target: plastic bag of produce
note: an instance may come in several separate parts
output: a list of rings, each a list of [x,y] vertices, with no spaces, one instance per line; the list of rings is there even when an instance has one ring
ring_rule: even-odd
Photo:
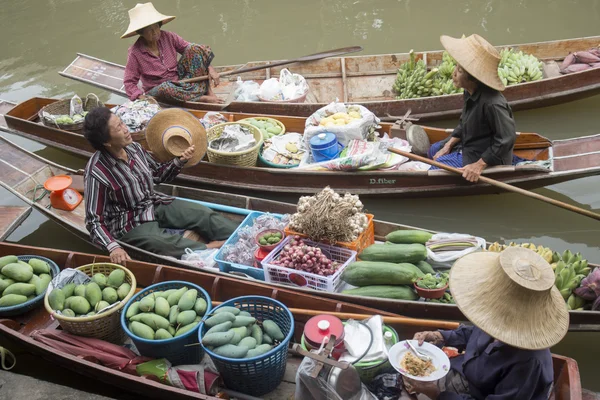
[[[257,95],[260,89],[260,85],[252,80],[248,81],[243,81],[239,76],[236,82],[237,88],[235,89],[234,96],[235,100],[244,102],[249,101],[259,101],[258,95]]]
[[[431,263],[433,267],[445,267],[450,268],[455,260],[463,256],[473,252],[485,250],[486,246],[485,239],[466,234],[448,233],[439,233],[434,235],[426,242],[427,254],[427,258]]]
[[[139,376],[154,376],[162,383],[170,385],[181,389],[185,389],[194,392],[204,394],[216,395],[218,391],[218,385],[220,381],[217,371],[209,357],[205,356],[199,365],[189,365],[173,366],[167,359],[157,359],[136,365],[136,371]]]
[[[69,115],[72,119],[74,115],[81,114],[83,113],[83,103],[81,99],[78,95],[74,95],[71,99],[70,104],[70,113]]]
[[[111,110],[115,115],[119,116],[122,121],[127,125],[129,132],[137,132],[143,130],[147,125],[152,117],[161,110],[160,106],[147,100],[136,100],[134,101],[128,101],[121,105],[115,106]]]
[[[283,100],[291,100],[296,99],[304,95],[308,92],[309,88],[308,84],[303,76],[296,74],[292,74],[289,70],[285,68],[281,70],[280,75],[279,82],[281,86],[281,91],[283,96]]]
[[[278,101],[283,100],[282,88],[277,78],[271,78],[266,80],[261,84],[258,92],[258,96],[263,99],[267,101]]]
[[[201,120],[200,118],[200,122],[206,131],[218,124],[225,123],[229,122],[229,120],[224,116],[220,113],[216,112],[207,112]]]
[[[359,105],[346,105],[343,103],[333,102],[318,110],[307,119],[305,124],[304,139],[306,147],[310,148],[310,139],[314,136],[326,132],[330,132],[334,134],[341,145],[345,147],[352,140],[372,139],[373,132],[378,129],[380,120],[373,113],[363,106]]]
[[[214,258],[219,249],[212,249],[198,250],[194,251],[189,248],[185,248],[185,253],[181,256],[181,260],[188,263],[193,265],[199,268],[210,268],[215,266],[216,262]]]

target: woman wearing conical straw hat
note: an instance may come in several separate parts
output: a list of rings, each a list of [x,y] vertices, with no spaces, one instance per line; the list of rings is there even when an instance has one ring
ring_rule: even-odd
[[[127,38],[139,35],[138,39],[129,49],[124,78],[125,91],[130,100],[143,99],[148,95],[159,99],[175,101],[196,101],[210,103],[223,103],[224,101],[215,95],[209,81],[204,81],[192,83],[178,83],[178,81],[198,76],[209,75],[211,81],[215,86],[219,86],[219,76],[211,65],[214,55],[209,46],[189,43],[175,33],[161,30],[162,26],[174,20],[176,16],[169,16],[159,13],[151,2],[140,4],[129,10],[130,23],[126,31],[120,38]],[[177,60],[177,53],[181,54],[181,59]],[[142,89],[137,86],[141,79]]]
[[[513,149],[516,139],[516,129],[512,111],[502,92],[506,88],[498,74],[500,55],[494,47],[479,35],[474,34],[468,37],[459,39],[441,35],[441,43],[446,50],[457,62],[452,78],[455,86],[464,89],[464,103],[460,122],[448,139],[433,144],[428,151],[428,157],[454,167],[463,169],[463,177],[469,181],[476,182],[483,170],[489,166],[510,165],[524,160],[513,156]]]
[[[462,354],[451,359],[451,368],[447,375],[437,382],[424,382],[405,379],[408,391],[424,394],[433,400],[493,399],[498,400],[548,400],[553,384],[553,366],[549,348],[561,341],[568,329],[569,315],[564,300],[554,284],[555,278],[551,266],[538,254],[528,249],[512,247],[500,253],[490,252],[471,253],[457,260],[450,271],[450,289],[457,305],[473,326],[462,326],[453,331],[419,332],[413,337],[421,344],[425,341],[441,346],[455,346]]]

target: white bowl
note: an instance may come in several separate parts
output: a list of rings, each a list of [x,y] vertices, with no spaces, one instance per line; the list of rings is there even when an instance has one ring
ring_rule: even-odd
[[[388,357],[391,365],[402,375],[417,381],[435,381],[440,379],[446,375],[450,368],[450,361],[446,354],[439,348],[425,341],[422,346],[419,346],[417,340],[410,340],[410,343],[419,351],[432,358],[432,362],[436,370],[428,376],[424,377],[414,376],[410,374],[401,367],[400,363],[402,359],[407,352],[412,352],[405,340],[397,343],[389,349]]]

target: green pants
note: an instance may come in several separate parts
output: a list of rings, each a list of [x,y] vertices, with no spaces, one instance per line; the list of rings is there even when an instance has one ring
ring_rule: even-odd
[[[184,253],[186,248],[194,250],[202,250],[207,248],[204,244],[185,238],[180,235],[165,232],[165,228],[191,230],[196,232],[207,241],[226,240],[237,228],[238,224],[218,213],[206,207],[196,203],[175,199],[171,204],[158,206],[155,210],[155,221],[143,223],[125,234],[119,239],[124,242],[156,254],[175,257],[179,259]]]

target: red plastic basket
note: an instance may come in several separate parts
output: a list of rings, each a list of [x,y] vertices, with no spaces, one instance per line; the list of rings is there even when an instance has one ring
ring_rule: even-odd
[[[320,291],[337,292],[343,283],[341,276],[344,270],[350,263],[355,261],[357,253],[348,249],[315,242],[306,239],[304,241],[307,245],[319,247],[330,260],[335,261],[342,264],[333,275],[325,276],[297,270],[270,263],[278,258],[284,246],[290,242],[294,237],[288,235],[262,262],[266,282],[305,287]]]
[[[360,254],[363,250],[371,245],[375,243],[374,225],[373,221],[374,215],[370,214],[366,214],[368,221],[368,225],[366,229],[361,233],[357,239],[352,242],[337,242],[333,245],[340,247],[352,250]],[[306,239],[308,236],[304,234],[296,232],[290,229],[289,225],[285,227],[284,232],[286,236],[296,235]]]

